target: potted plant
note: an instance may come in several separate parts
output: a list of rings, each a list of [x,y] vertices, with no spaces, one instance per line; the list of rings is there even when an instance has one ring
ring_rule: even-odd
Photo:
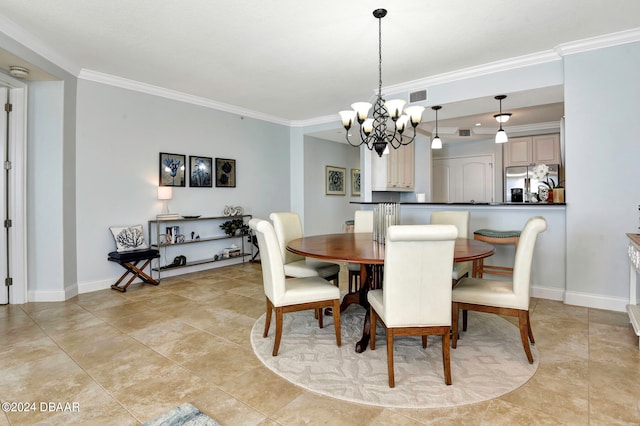
[[[239,218],[238,219],[234,219],[223,222],[220,227],[224,231],[226,235],[230,236],[239,235],[249,235],[249,226],[245,223],[243,219]]]
[[[540,193],[548,193],[548,200],[542,199],[539,201],[558,202],[564,202],[564,188],[561,181],[556,182],[551,178],[549,176],[549,167],[545,164],[537,164],[533,170],[533,174],[543,185],[539,185],[539,199],[540,197]]]

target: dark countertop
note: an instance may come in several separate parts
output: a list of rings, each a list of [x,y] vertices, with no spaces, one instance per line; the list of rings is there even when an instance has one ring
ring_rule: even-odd
[[[566,206],[566,203],[513,203],[509,202],[503,203],[479,203],[463,202],[447,203],[425,202],[399,202],[400,205],[414,205],[418,206],[422,205],[429,206],[476,206],[505,207],[537,207],[541,208],[545,207],[562,206]],[[380,202],[361,202],[351,201],[350,204],[371,205],[376,205]]]

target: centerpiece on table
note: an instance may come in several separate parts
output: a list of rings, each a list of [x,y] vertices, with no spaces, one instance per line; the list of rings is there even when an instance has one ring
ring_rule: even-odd
[[[538,164],[533,169],[533,176],[541,183],[538,187],[538,199],[542,202],[564,202],[564,189],[559,179],[557,183],[550,177],[549,168],[546,164]]]

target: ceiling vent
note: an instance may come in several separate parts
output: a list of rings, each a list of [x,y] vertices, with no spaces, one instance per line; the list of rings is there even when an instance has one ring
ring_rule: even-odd
[[[460,129],[459,132],[459,136],[462,137],[467,137],[471,135],[471,130],[469,129]]]
[[[413,92],[411,92],[409,96],[409,102],[412,103],[416,102],[425,101],[427,98],[427,93],[426,89],[424,90]]]

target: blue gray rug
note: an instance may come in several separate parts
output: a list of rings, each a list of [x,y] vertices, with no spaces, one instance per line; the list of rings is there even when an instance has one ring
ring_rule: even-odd
[[[175,408],[155,419],[145,423],[143,426],[220,426],[220,424],[202,412],[196,407],[189,403],[186,403]]]

